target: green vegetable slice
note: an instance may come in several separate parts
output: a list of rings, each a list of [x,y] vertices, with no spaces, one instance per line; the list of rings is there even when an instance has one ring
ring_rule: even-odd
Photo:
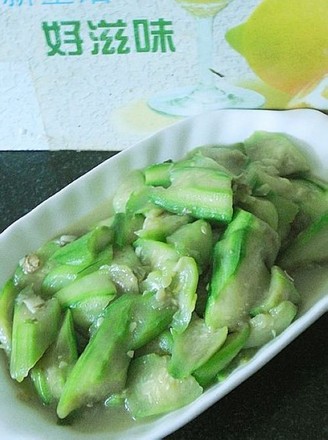
[[[12,341],[12,324],[15,299],[18,294],[18,291],[14,283],[12,278],[5,283],[0,293],[0,340],[1,346],[5,351],[8,356],[10,356]]]
[[[144,265],[148,266],[151,270],[158,269],[163,270],[169,267],[171,268],[173,264],[177,262],[179,258],[179,255],[173,247],[166,243],[153,240],[149,239],[139,238],[134,243],[135,251],[137,256]]]
[[[301,151],[301,146],[299,141],[294,138],[283,133],[278,133],[259,130],[253,133],[244,143],[246,154],[254,161],[259,161],[266,166],[272,166],[276,168],[281,176],[282,176],[305,172],[309,171],[309,165],[307,160]]]
[[[242,172],[246,165],[248,161],[248,159],[243,150],[244,146],[243,143],[238,143],[233,145],[225,146],[204,146],[198,147],[190,152],[187,156],[192,158],[196,156],[202,156],[206,158],[210,158],[216,162],[221,168],[221,169],[230,174],[237,176]]]
[[[67,286],[59,290],[55,295],[63,308],[71,307],[71,306],[75,307],[79,302],[98,297],[108,297],[110,301],[116,294],[116,290],[115,286],[111,280],[106,269],[101,269],[76,280]]]
[[[269,313],[261,313],[257,315],[250,320],[250,334],[244,348],[257,347],[262,346],[274,338],[289,326],[296,316],[297,310],[297,306],[290,301],[283,301],[277,306],[269,310]]]
[[[210,224],[204,220],[200,219],[182,226],[166,238],[167,243],[171,244],[180,255],[187,256],[194,258],[197,263],[200,272],[204,271],[209,264],[212,257],[213,239],[212,229]]]
[[[195,370],[208,361],[208,360],[222,345],[225,341],[228,331],[227,327],[224,327],[217,330],[212,330],[208,328],[204,320],[195,316],[193,318],[184,332],[179,334],[173,333],[172,356],[169,363],[169,371],[172,376],[178,378],[183,378],[189,376]]]
[[[308,228],[301,232],[280,257],[279,260],[279,265],[286,270],[290,271],[317,263],[328,261],[328,212],[317,220],[310,224]]]
[[[170,175],[170,171],[173,165],[173,162],[165,162],[161,163],[157,163],[149,166],[144,169],[145,181],[146,185],[157,186],[161,186],[166,187],[171,184]]]
[[[168,412],[179,408],[190,403],[202,394],[202,388],[192,376],[181,379],[173,378],[168,371],[169,356],[160,356],[153,353],[133,360],[129,369],[129,373],[126,392],[126,406],[133,418],[138,419],[152,416]]]
[[[145,292],[145,294],[137,296],[131,311],[130,322],[131,341],[129,343],[129,350],[135,350],[143,346],[160,335],[164,330],[168,328],[172,320],[172,318],[177,308],[176,306],[170,298],[162,298],[151,292]]]
[[[91,231],[85,233],[79,237],[61,247],[51,255],[49,261],[53,261],[58,264],[82,266],[86,267],[93,264],[98,254],[106,248],[113,240],[113,232],[112,228],[103,225],[94,227]]]
[[[205,319],[208,326],[212,328],[217,328],[228,326],[229,330],[235,329],[241,322],[245,322],[251,308],[267,289],[270,281],[270,274],[268,267],[272,266],[278,252],[280,242],[277,233],[265,223],[250,213],[240,210],[235,216],[234,220],[230,223],[223,236],[216,244],[214,250],[213,274],[210,284],[210,293],[205,312]]]
[[[182,226],[188,223],[192,219],[188,216],[182,215],[176,215],[168,213],[157,208],[149,210],[146,214],[146,216],[141,229],[135,232],[137,236],[143,238],[156,240],[161,241],[165,241],[166,237],[174,232]]]
[[[287,273],[277,266],[273,266],[271,270],[271,279],[269,288],[267,292],[263,297],[259,303],[250,311],[251,316],[254,316],[260,313],[264,312],[268,312],[274,307],[278,306],[282,301],[289,300],[297,305],[300,301],[300,295],[296,288],[292,279]]]
[[[208,386],[212,382],[213,382],[220,371],[227,367],[234,358],[235,358],[245,345],[250,334],[250,329],[249,325],[245,324],[242,329],[236,331],[228,335],[222,347],[220,347],[218,351],[206,362],[201,365],[194,373],[194,375],[198,382],[204,387]]]
[[[142,226],[144,222],[144,216],[140,214],[116,213],[114,221],[113,226],[115,233],[115,242],[118,246],[123,247],[127,245],[131,245],[137,237],[136,233]]]
[[[142,171],[136,170],[126,176],[126,177],[122,184],[120,184],[115,193],[113,198],[113,202],[112,202],[115,213],[122,213],[126,212],[126,205],[132,193],[141,189],[145,186],[145,179]]]
[[[78,358],[77,345],[72,318],[70,310],[67,310],[64,320],[58,334],[56,341],[32,369],[30,374],[35,387],[42,401],[47,405],[60,398],[65,383],[69,374]]]
[[[209,191],[205,189],[189,187],[175,187],[171,186],[167,189],[161,188],[155,188],[151,195],[151,199],[156,205],[160,206],[170,212],[182,215],[188,214],[193,216],[196,218],[201,218],[211,220],[216,220],[222,222],[230,222],[232,215],[232,193],[230,190],[224,189],[220,191]]]
[[[190,257],[181,257],[175,267],[175,274],[172,280],[170,287],[174,300],[178,307],[178,309],[175,313],[172,320],[172,329],[179,334],[186,330],[191,319],[193,311],[194,311],[197,298],[197,288],[199,276],[197,266],[195,260]]]
[[[17,297],[14,310],[12,337],[12,348],[10,360],[10,371],[11,377],[21,383],[32,368],[42,356],[49,346],[53,343],[56,338],[60,323],[60,316],[61,312],[58,300],[55,298],[45,301],[35,295],[31,289],[26,288]]]
[[[134,295],[123,295],[108,306],[102,318],[102,321],[98,329],[89,342],[80,356],[67,379],[57,407],[57,413],[60,418],[65,418],[74,410],[88,404],[92,404],[103,399],[111,394],[122,391],[125,386],[127,371],[131,359],[128,354],[129,349],[128,344],[130,339],[129,319],[132,306],[135,300]]]
[[[210,219],[225,222],[230,221],[233,213],[233,202],[232,198],[233,194],[231,184],[231,177],[226,173],[215,169],[198,167],[175,167],[171,173],[171,178],[172,184],[167,188],[156,187],[150,195],[152,202],[170,212],[183,215],[188,213],[196,218]]]

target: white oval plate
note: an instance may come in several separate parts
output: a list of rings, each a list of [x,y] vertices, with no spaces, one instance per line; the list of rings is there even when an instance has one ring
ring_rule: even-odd
[[[171,159],[176,160],[183,156],[191,149],[200,145],[220,143],[227,144],[244,140],[255,130],[281,131],[294,136],[304,141],[304,147],[309,153],[318,175],[328,178],[328,117],[314,110],[266,111],[260,110],[222,110],[184,120],[142,141],[101,164],[44,202],[5,230],[0,236],[0,259],[1,263],[0,286],[11,275],[19,259],[27,253],[38,248],[41,244],[60,233],[71,229],[73,225],[81,223],[81,219],[91,219],[100,212],[102,217],[106,217],[110,212],[110,200],[118,185],[125,177],[130,170],[140,168],[152,163]],[[312,295],[306,296],[298,317],[287,330],[260,350],[251,361],[237,370],[223,382],[210,388],[197,400],[188,406],[159,418],[137,423],[128,423],[106,415],[104,422],[99,422],[99,416],[91,424],[90,420],[78,422],[72,426],[56,425],[56,419],[41,407],[30,405],[18,398],[17,387],[9,378],[4,358],[0,370],[0,437],[7,440],[31,439],[36,440],[76,440],[82,438],[87,440],[150,439],[162,438],[187,423],[225,395],[258,370],[325,312],[328,308],[328,280]]]

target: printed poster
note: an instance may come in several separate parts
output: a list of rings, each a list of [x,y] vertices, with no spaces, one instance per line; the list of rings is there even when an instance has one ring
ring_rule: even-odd
[[[217,108],[287,108],[310,107],[324,110],[328,108],[328,32],[328,1],[321,0],[191,0],[0,0],[0,150],[45,149],[120,150],[183,118]]]

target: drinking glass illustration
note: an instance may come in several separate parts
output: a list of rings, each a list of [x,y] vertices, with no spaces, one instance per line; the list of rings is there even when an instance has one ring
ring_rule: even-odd
[[[179,4],[190,14],[194,17],[196,24],[196,31],[198,58],[198,83],[194,86],[188,87],[184,87],[161,93],[151,98],[148,103],[151,108],[160,112],[167,114],[179,116],[189,116],[201,113],[205,111],[227,108],[257,108],[263,105],[265,100],[263,96],[256,92],[231,85],[223,78],[212,71],[213,41],[213,25],[215,16],[233,0],[174,0]]]

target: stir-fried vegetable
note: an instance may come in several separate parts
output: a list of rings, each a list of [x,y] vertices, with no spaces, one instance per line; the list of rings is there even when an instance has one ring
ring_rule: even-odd
[[[54,239],[20,261],[14,273],[0,291],[0,341],[7,355],[11,377],[19,382],[30,380],[43,403],[56,405],[58,417],[64,418],[73,412],[96,403],[124,405],[134,418],[148,417],[176,409],[193,401],[209,386],[223,379],[247,357],[251,349],[257,349],[285,330],[295,318],[301,298],[293,282],[293,270],[328,261],[328,184],[315,178],[296,140],[279,133],[256,132],[243,143],[227,146],[199,146],[180,161],[154,164],[130,174],[114,196],[112,218],[93,225],[79,237],[68,235]]]

